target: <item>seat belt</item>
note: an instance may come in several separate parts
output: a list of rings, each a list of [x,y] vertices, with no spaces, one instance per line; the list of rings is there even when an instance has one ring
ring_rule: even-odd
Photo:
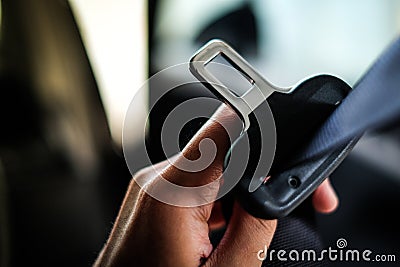
[[[366,73],[356,84],[353,89],[331,115],[317,132],[312,140],[303,153],[302,160],[320,155],[329,150],[339,146],[345,143],[352,138],[361,134],[368,130],[374,130],[384,126],[390,123],[394,120],[400,118],[400,38],[391,44]]]
[[[246,210],[256,217],[273,219],[286,216],[308,197],[327,176],[331,174],[353,148],[362,133],[386,125],[400,115],[400,39],[398,39],[382,54],[376,62],[357,84],[353,90],[339,78],[328,75],[320,75],[309,78],[290,88],[279,88],[270,83],[244,59],[227,44],[219,40],[210,41],[191,58],[191,72],[218,97],[233,108],[243,120],[246,132],[233,144],[227,156],[226,166],[231,159],[230,154],[240,155],[240,149],[246,140],[250,140],[250,154],[249,163],[237,186],[235,194],[239,201]],[[205,65],[218,55],[222,54],[235,68],[245,74],[253,84],[253,88],[241,97],[235,96],[227,87],[219,86],[220,82],[211,74],[205,70]],[[270,141],[263,135],[263,121],[256,117],[269,111],[269,105],[274,117],[278,139],[274,161],[271,168],[262,156],[261,146],[270,151],[271,146],[262,146]],[[268,180],[263,178],[269,175],[273,177]]]
[[[365,131],[379,128],[389,124],[400,117],[400,39],[398,39],[380,56],[376,62],[356,84],[354,88],[342,102],[323,125],[306,148],[302,158],[305,162],[309,158],[324,154],[328,150],[344,144],[350,139],[361,134]],[[295,249],[299,251],[310,249],[320,251],[324,248],[317,229],[311,203],[306,202],[288,216],[278,220],[278,227],[271,244],[270,249],[289,251]],[[262,266],[272,266],[281,267],[300,266],[316,267],[329,265],[329,261],[313,261],[303,262],[279,261],[276,257],[264,261]]]
[[[277,144],[285,144],[298,136],[298,132],[290,136],[290,127],[297,123],[304,128],[310,128],[309,120],[313,120],[317,117],[324,118],[321,124],[309,135],[304,135],[305,139],[297,139],[281,151],[284,156],[296,142],[301,143],[305,140],[304,145],[292,159],[290,165],[284,166],[287,161],[285,157],[275,157],[271,181],[261,185],[253,193],[247,190],[253,175],[244,175],[238,185],[235,194],[230,194],[222,199],[225,207],[231,207],[234,199],[238,199],[243,207],[254,216],[265,218],[279,218],[277,230],[271,244],[271,249],[296,249],[300,251],[306,249],[322,250],[322,243],[315,225],[314,213],[311,203],[306,198],[344,159],[363,133],[368,130],[373,130],[386,125],[400,116],[400,39],[398,39],[380,56],[376,62],[359,81],[352,90],[338,79],[328,76],[317,76],[308,80],[303,87],[287,95],[272,94],[267,100],[274,114],[279,137],[285,141]],[[324,266],[328,263],[324,261],[301,262],[281,261],[276,259],[263,261],[263,266]],[[292,177],[293,173],[298,174],[300,184],[299,188],[287,189],[288,185],[285,179]],[[229,105],[230,96],[226,97],[226,92],[222,91],[222,96],[209,84],[204,84]],[[243,59],[234,54],[233,63],[242,63]],[[199,74],[195,68],[194,74],[201,80],[209,80]],[[225,208],[225,217],[229,220],[231,209]],[[339,96],[341,102],[338,106],[332,105]],[[223,52],[232,54],[229,48],[224,47]],[[250,66],[246,63],[241,67],[248,70]],[[253,129],[251,125],[248,131],[251,135]],[[236,105],[236,111],[241,111],[240,106]],[[294,209],[305,200],[304,204]],[[258,75],[253,70],[252,75]],[[298,116],[294,119],[292,118],[294,114]],[[288,111],[287,107],[294,107]],[[301,188],[305,183],[307,187]],[[205,49],[209,49],[206,44]],[[300,234],[302,238],[298,239]],[[284,135],[289,132],[288,136]]]

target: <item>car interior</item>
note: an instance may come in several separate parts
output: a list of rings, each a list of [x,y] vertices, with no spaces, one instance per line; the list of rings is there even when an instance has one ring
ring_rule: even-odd
[[[137,147],[134,139],[130,144],[121,144],[124,110],[138,87],[148,78],[167,67],[186,62],[207,41],[216,38],[226,41],[270,80],[282,86],[287,86],[316,73],[331,73],[343,79],[353,87],[387,45],[400,33],[400,3],[395,1],[335,1],[330,2],[259,0],[214,1],[210,0],[130,1],[121,2],[73,0],[0,0],[0,113],[2,125],[0,135],[0,266],[87,266],[93,263],[108,237],[132,175],[125,163],[123,145],[134,152]],[[400,220],[397,214],[397,205],[400,201],[400,125],[399,120],[378,131],[367,132],[330,178],[340,200],[339,209],[330,215],[316,214],[307,201],[290,215],[278,222],[278,229],[271,247],[318,248],[334,246],[339,238],[346,238],[349,247],[370,249],[377,253],[399,255]],[[143,106],[137,107],[138,121],[147,119],[148,106],[154,106],[149,115],[150,124],[146,137],[147,151],[153,163],[166,159],[159,137],[166,117],[176,106],[193,97],[215,97],[202,85],[190,85],[184,90],[172,91],[159,99],[162,92],[150,83],[143,98]],[[184,126],[180,139],[181,147],[194,135],[205,120],[195,120]],[[224,230],[209,234],[213,243],[217,244]],[[107,83],[104,71],[109,71],[117,84]],[[174,73],[173,77],[163,77],[169,81],[180,80],[180,73]],[[355,266],[350,262],[335,262],[333,266]],[[276,262],[271,266],[305,266]],[[118,58],[135,65],[118,65]],[[127,43],[108,35],[127,37]],[[100,60],[99,53],[104,53],[109,62]],[[397,266],[395,261],[382,266]],[[124,32],[136,28],[140,32]],[[117,95],[113,103],[111,94]]]

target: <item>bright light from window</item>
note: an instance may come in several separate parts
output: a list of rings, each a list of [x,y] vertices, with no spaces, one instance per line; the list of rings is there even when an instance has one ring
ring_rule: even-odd
[[[99,88],[105,108],[113,139],[117,143],[121,145],[123,120],[130,101],[147,77],[147,0],[120,0],[116,1],[106,0],[69,0],[77,20]],[[140,126],[146,118],[147,102],[147,94],[141,94],[143,106],[136,107],[138,116],[134,119]],[[132,143],[137,142],[133,136]]]

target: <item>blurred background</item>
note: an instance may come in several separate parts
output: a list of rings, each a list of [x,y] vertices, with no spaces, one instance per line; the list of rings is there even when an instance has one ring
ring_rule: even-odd
[[[0,143],[0,266],[87,266],[92,264],[110,231],[131,176],[123,159],[121,139],[124,116],[131,99],[149,76],[171,65],[186,62],[199,47],[212,38],[219,38],[228,42],[273,83],[285,87],[316,73],[329,73],[340,77],[353,86],[382,51],[400,32],[400,2],[393,0],[314,1],[244,0],[170,0],[166,1],[152,0],[0,0],[0,116],[1,120]],[[325,244],[333,246],[339,237],[346,238],[350,246],[388,254],[398,253],[400,235],[397,203],[400,199],[400,127],[396,123],[379,132],[371,133],[365,136],[346,160],[333,174],[332,181],[342,201],[339,210],[332,215],[317,216],[318,229]],[[157,162],[165,157],[161,150],[159,136],[163,119],[176,105],[193,96],[209,95],[206,89],[199,86],[184,94],[180,91],[166,95],[150,115],[150,125],[147,142],[152,159]],[[150,86],[145,94],[139,96],[144,100],[137,107],[136,123],[141,126],[146,119],[148,107],[161,92]],[[134,150],[140,138],[133,136],[129,146]],[[181,73],[177,73],[171,80],[179,80]]]

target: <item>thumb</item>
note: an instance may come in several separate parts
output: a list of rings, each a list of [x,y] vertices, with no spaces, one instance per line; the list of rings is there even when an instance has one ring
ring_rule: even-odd
[[[169,175],[165,178],[174,183],[184,186],[199,186],[207,184],[217,179],[222,173],[225,156],[230,146],[240,134],[242,129],[242,122],[238,115],[229,106],[222,105],[213,115],[201,128],[189,142],[178,156],[173,159],[170,163]]]
[[[277,224],[277,220],[266,220],[255,218],[242,209],[238,203],[235,203],[233,213],[224,236],[220,243],[207,260],[205,266],[261,266],[262,262],[259,255],[264,256],[266,252],[265,249],[269,247],[276,229]]]

